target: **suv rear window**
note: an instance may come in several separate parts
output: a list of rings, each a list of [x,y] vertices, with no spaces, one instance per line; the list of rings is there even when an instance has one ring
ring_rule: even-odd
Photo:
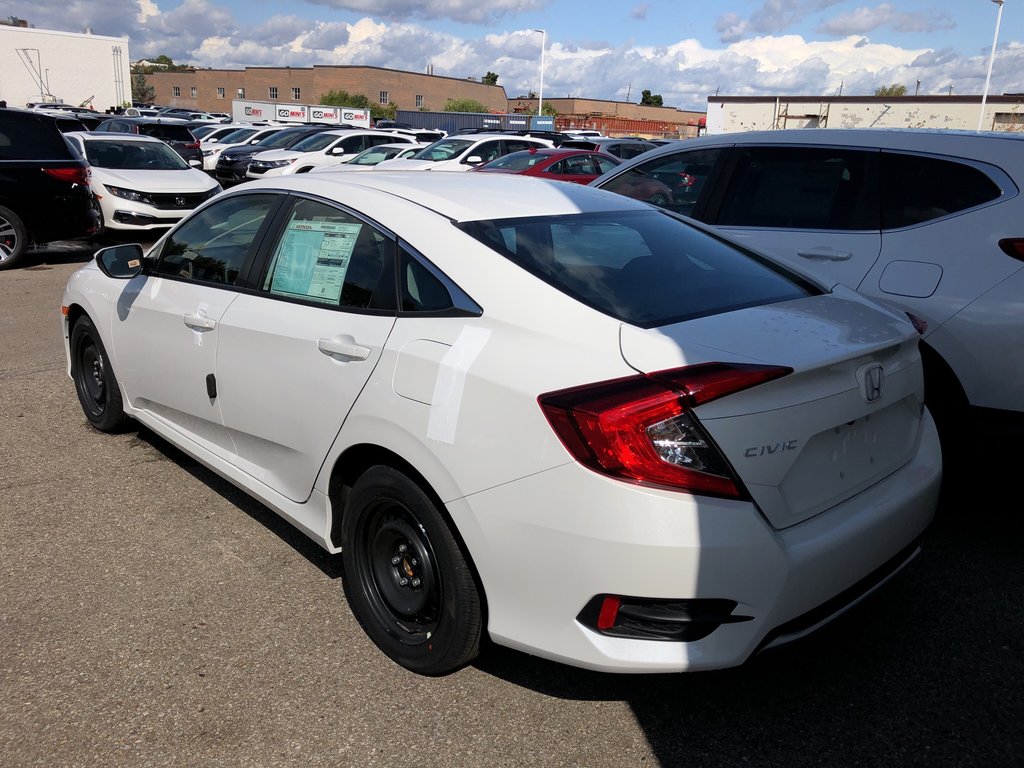
[[[468,234],[566,294],[595,309],[630,324],[648,328],[749,307],[790,300],[820,293],[814,286],[757,255],[742,250],[671,215],[653,209],[649,211],[623,211],[468,222],[457,225]]]
[[[57,121],[41,119],[33,115],[26,115],[3,113],[0,117],[0,160],[47,159],[67,160],[71,154],[59,132],[54,127]]]
[[[195,140],[188,128],[179,125],[157,124],[150,125],[140,124],[139,129],[140,133],[167,141],[180,141],[189,143],[193,143]]]

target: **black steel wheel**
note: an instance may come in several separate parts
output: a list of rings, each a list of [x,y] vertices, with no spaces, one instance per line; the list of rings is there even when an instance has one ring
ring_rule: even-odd
[[[21,258],[27,246],[27,232],[24,224],[18,215],[4,206],[0,206],[0,269],[13,267]]]
[[[452,672],[470,661],[478,654],[482,629],[481,599],[473,575],[445,519],[431,498],[414,482],[392,467],[376,466],[365,472],[353,486],[343,518],[342,555],[345,588],[353,613],[373,642],[396,663],[418,674],[439,675]]]
[[[83,411],[92,426],[103,432],[117,432],[124,428],[128,420],[124,411],[119,387],[100,337],[92,321],[84,315],[76,320],[72,328],[70,340],[71,358],[71,373]]]

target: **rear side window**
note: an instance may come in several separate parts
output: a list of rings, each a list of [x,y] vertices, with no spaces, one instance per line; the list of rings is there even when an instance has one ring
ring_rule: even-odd
[[[873,193],[875,186],[871,181],[873,157],[868,152],[852,149],[805,147],[753,147],[737,149],[737,158],[716,221],[718,225],[831,230],[879,230],[877,197]]]
[[[642,211],[625,211],[473,222],[458,225],[463,231],[573,298],[617,319],[642,327],[654,327],[747,307],[785,301],[819,293],[814,287],[767,260],[733,246],[670,215],[653,209]]]
[[[963,163],[932,157],[892,153],[881,153],[881,174],[882,228],[891,229],[914,225],[976,206],[998,198],[1001,194],[1000,188],[983,172],[977,168]]]
[[[195,141],[194,137],[186,127],[173,125],[146,125],[144,124],[140,126],[140,132],[144,134],[165,140],[186,142],[191,143]]]
[[[43,159],[69,159],[69,151],[55,124],[31,115],[23,116],[1,115],[0,120],[0,160]]]

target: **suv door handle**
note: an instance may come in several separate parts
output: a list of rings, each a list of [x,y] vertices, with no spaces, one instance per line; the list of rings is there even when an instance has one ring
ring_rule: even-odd
[[[203,315],[197,314],[186,314],[183,318],[185,325],[193,329],[202,331],[213,330],[216,326],[216,321]]]
[[[366,360],[371,352],[370,348],[356,344],[353,337],[346,335],[328,339],[324,338],[318,339],[317,345],[319,350],[323,353],[330,356],[339,356],[349,358],[355,361],[359,361]]]
[[[839,251],[832,247],[826,246],[818,246],[797,251],[797,255],[804,258],[821,260],[842,261],[848,260],[853,256],[852,252],[844,251]]]

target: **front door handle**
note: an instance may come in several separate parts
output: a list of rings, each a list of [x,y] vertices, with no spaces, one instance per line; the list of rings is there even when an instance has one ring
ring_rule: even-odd
[[[804,258],[818,260],[841,261],[849,260],[853,256],[852,252],[838,250],[828,246],[818,246],[797,251],[797,255]]]
[[[324,338],[318,339],[317,346],[321,352],[330,356],[341,356],[356,361],[367,360],[372,349],[357,344],[351,336],[346,335],[328,339]]]
[[[203,314],[186,314],[183,318],[185,325],[194,330],[204,331],[213,330],[216,326],[216,322],[214,319],[207,317]]]

